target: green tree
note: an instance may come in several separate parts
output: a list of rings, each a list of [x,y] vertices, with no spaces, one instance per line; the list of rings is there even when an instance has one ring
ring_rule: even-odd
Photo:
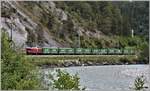
[[[40,83],[36,75],[36,73],[33,65],[31,65],[25,57],[19,53],[18,53],[13,49],[12,48],[9,41],[8,42],[8,37],[6,33],[2,32],[2,36],[1,40],[2,38],[1,44],[2,42],[2,48],[0,49],[2,49],[1,53],[2,51],[1,66],[2,66],[1,69],[1,88],[4,90],[10,90],[14,89],[19,90],[23,90],[36,89],[40,89]]]

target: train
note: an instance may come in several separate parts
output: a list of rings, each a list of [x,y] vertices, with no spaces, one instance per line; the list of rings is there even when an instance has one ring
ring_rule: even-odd
[[[134,49],[130,49],[124,48],[125,49],[121,48],[123,49],[115,48],[50,48],[46,47],[48,48],[44,47],[43,48],[33,47],[27,47],[26,50],[26,54],[29,55],[133,55],[135,54],[135,50]]]

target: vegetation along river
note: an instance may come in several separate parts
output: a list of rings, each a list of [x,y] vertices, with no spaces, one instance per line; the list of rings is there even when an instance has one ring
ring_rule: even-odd
[[[140,75],[144,75],[147,81],[146,82],[147,87],[150,82],[149,69],[149,65],[106,65],[104,66],[89,66],[73,67],[61,68],[59,69],[64,70],[70,73],[70,74],[74,74],[78,73],[78,74],[80,78],[80,82],[81,86],[85,86],[86,88],[86,90],[91,90],[108,91],[134,91],[128,88],[131,87],[133,87],[134,81],[136,77]],[[57,69],[55,68],[46,68],[44,69],[43,69],[45,74],[46,74],[50,71]],[[150,90],[147,89],[146,91],[150,91]]]

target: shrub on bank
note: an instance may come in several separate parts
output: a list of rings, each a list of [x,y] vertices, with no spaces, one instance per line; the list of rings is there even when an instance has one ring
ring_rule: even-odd
[[[135,87],[131,88],[137,91],[145,91],[146,88],[147,90],[148,86],[145,86],[146,82],[146,78],[142,75],[143,76],[137,76],[134,82],[134,86]]]
[[[83,90],[86,88],[81,88],[79,84],[79,81],[80,79],[77,74],[73,75],[70,75],[68,72],[64,71],[59,70],[55,71],[57,72],[57,79],[54,79],[53,82],[54,82],[53,85],[54,88],[60,90]]]
[[[2,36],[1,40],[2,46],[1,54],[2,52],[1,57],[2,57],[1,60],[1,88],[4,90],[14,90],[12,89],[19,90],[28,90],[37,89],[41,89],[41,86],[39,81],[36,75],[35,70],[33,65],[31,65],[25,57],[19,53],[16,52],[10,44],[9,38],[8,37],[6,33],[2,32]]]

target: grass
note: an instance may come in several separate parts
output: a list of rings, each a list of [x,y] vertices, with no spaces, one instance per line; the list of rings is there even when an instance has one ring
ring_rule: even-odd
[[[107,62],[109,64],[125,63],[127,63],[131,64],[136,62],[137,60],[137,56],[135,55],[51,55],[53,56],[45,55],[42,56],[41,54],[40,56],[35,55],[31,56],[33,55],[29,56],[31,55],[27,56],[27,60],[28,58],[30,62],[36,65],[52,64],[62,64],[66,62],[70,62],[68,61],[74,62],[78,61],[83,63],[88,62],[100,63]]]

